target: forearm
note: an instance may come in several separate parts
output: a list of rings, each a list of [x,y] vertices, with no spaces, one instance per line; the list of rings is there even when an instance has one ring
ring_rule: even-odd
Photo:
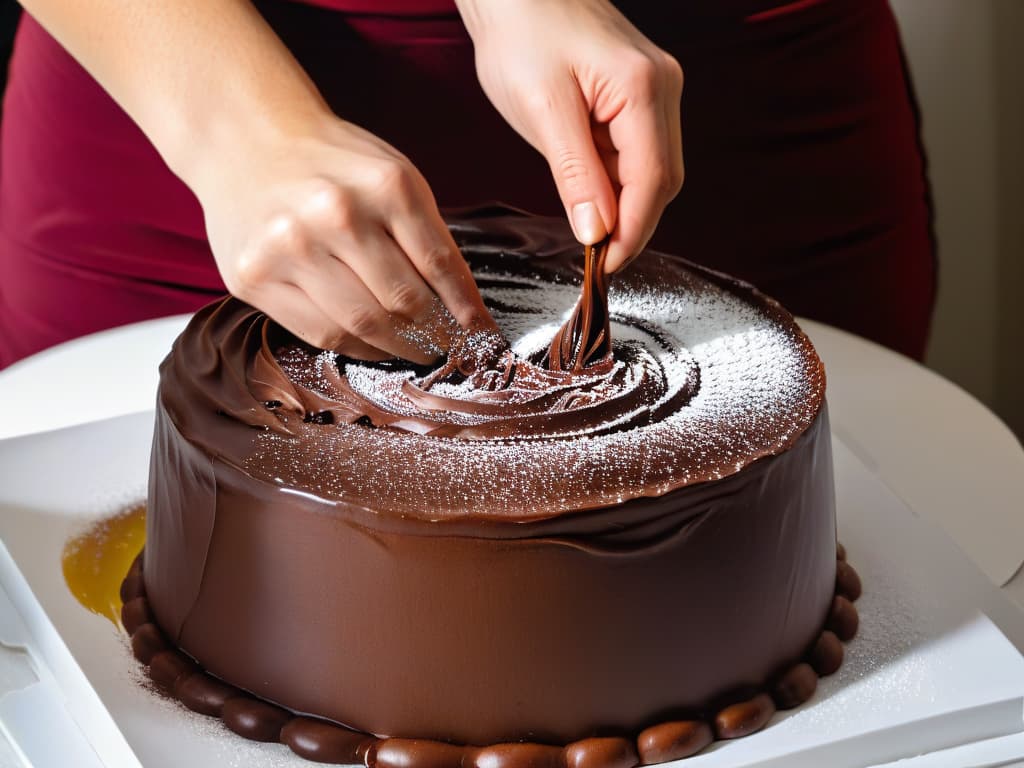
[[[236,151],[240,137],[281,134],[308,124],[311,117],[328,111],[317,91],[296,60],[248,0],[133,0],[22,0],[24,6],[97,80],[144,131],[172,170],[194,189],[200,184],[210,154]]]

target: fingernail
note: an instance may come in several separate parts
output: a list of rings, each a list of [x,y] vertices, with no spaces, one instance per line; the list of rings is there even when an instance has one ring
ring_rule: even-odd
[[[593,244],[603,239],[607,233],[603,222],[596,206],[593,202],[583,202],[575,205],[572,210],[572,222],[577,238],[585,244]]]

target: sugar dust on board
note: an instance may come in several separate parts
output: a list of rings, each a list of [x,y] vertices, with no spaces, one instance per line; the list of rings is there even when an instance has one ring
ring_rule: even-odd
[[[62,551],[62,569],[64,578],[70,592],[82,606],[119,626],[122,602],[119,594],[121,584],[132,563],[143,547],[145,538],[145,507],[140,505],[98,522],[82,534],[68,541]]]

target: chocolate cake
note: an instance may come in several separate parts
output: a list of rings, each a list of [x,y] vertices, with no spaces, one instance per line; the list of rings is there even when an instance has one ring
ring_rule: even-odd
[[[232,730],[252,738],[282,742],[309,759],[383,766],[625,766],[684,757],[717,738],[745,735],[764,726],[777,708],[801,704],[842,660],[841,643],[856,631],[857,575],[837,556],[832,468],[823,368],[810,342],[783,308],[751,287],[672,256],[646,252],[608,287],[598,261],[586,262],[564,222],[486,208],[449,222],[502,333],[465,334],[435,371],[399,362],[365,363],[308,348],[256,310],[230,297],[204,309],[192,320],[161,367],[144,556],[125,582],[124,623],[152,677],[192,709],[222,718]]]

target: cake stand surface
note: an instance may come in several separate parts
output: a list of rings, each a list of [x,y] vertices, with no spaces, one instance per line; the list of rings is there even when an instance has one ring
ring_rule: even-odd
[[[849,661],[804,708],[777,718],[766,731],[682,763],[693,767],[765,765],[870,765],[928,750],[929,755],[899,764],[908,768],[1012,765],[1024,752],[1021,720],[1024,662],[1005,637],[1024,648],[1024,615],[1004,598],[1007,593],[1024,602],[1024,577],[1018,575],[1024,548],[1024,451],[994,416],[954,386],[904,358],[832,328],[804,322],[827,365],[839,487],[841,535],[865,583],[862,634],[849,648]],[[108,623],[74,604],[60,580],[59,553],[63,541],[99,513],[143,494],[151,413],[89,425],[99,418],[150,410],[156,386],[156,365],[187,318],[177,317],[126,327],[65,344],[0,373],[0,398],[7,403],[0,430],[0,448],[0,588],[0,724],[36,752],[35,767],[72,765],[93,768],[136,765],[303,765],[283,749],[243,743],[216,724],[187,714],[138,687],[123,641]],[[24,764],[0,734],[0,768]],[[77,423],[76,429],[31,435]],[[17,651],[27,646],[32,661]]]

